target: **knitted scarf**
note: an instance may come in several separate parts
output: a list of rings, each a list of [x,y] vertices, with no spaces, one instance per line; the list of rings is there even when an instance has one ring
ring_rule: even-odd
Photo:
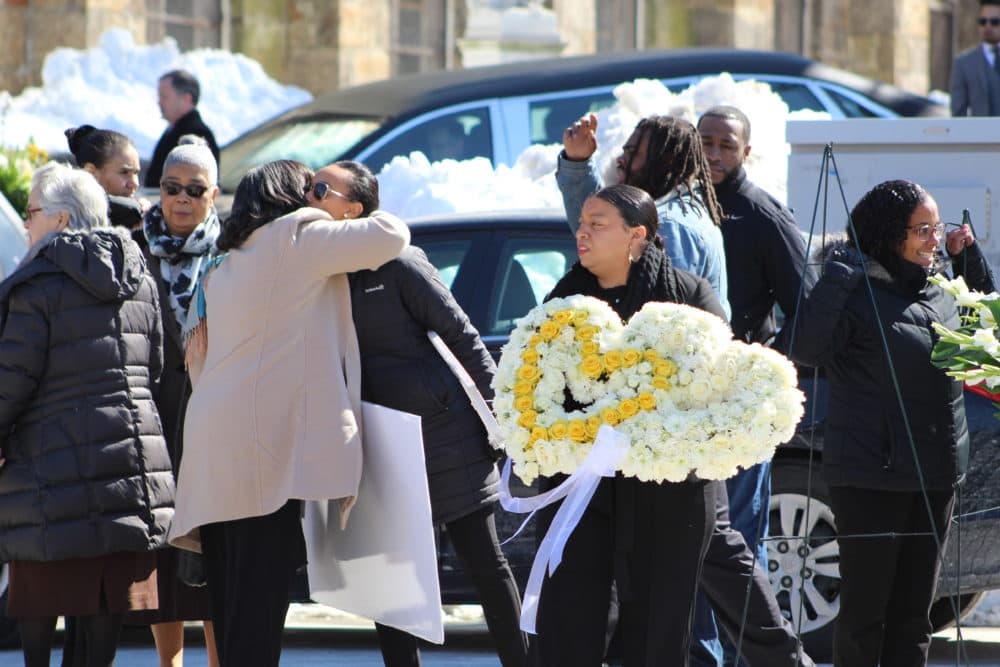
[[[213,251],[221,228],[215,209],[211,209],[205,219],[185,238],[171,235],[164,220],[161,206],[158,202],[145,214],[143,231],[152,255],[160,259],[161,276],[167,287],[171,308],[179,326],[184,327],[193,294],[205,262]]]

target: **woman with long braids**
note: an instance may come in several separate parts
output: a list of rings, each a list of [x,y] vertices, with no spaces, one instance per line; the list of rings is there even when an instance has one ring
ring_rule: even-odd
[[[969,445],[962,384],[931,363],[935,321],[953,329],[960,323],[955,300],[928,279],[943,245],[952,269],[973,289],[989,292],[996,288],[988,265],[967,224],[945,234],[935,201],[920,185],[898,179],[879,184],[862,197],[851,212],[847,239],[826,249],[824,272],[800,310],[792,355],[796,362],[824,368],[830,386],[823,452],[823,472],[840,535],[858,537],[840,540],[840,608],[834,635],[834,664],[839,667],[865,667],[926,664],[932,629],[929,617],[958,482],[965,475]]]
[[[531,644],[535,664],[549,666],[575,665],[594,666],[602,664],[612,582],[617,585],[620,610],[619,620],[624,666],[637,667],[687,664],[691,618],[702,557],[715,522],[715,484],[693,479],[678,483],[645,482],[620,474],[602,479],[565,547],[559,568],[544,580],[539,606],[536,641]],[[576,236],[579,259],[548,295],[548,299],[580,294],[604,300],[625,320],[649,302],[685,303],[726,319],[720,304],[708,281],[673,267],[657,234],[658,214],[653,199],[645,192],[629,185],[616,185],[600,190],[585,200]],[[540,511],[540,532],[544,534],[558,507],[557,503]],[[555,476],[545,481],[558,483],[563,476]]]
[[[709,167],[703,151],[700,136],[692,124],[682,119],[669,116],[651,116],[641,120],[622,148],[622,154],[617,161],[617,182],[641,188],[655,200],[659,221],[659,234],[664,244],[664,250],[675,266],[706,279],[710,282],[728,316],[726,263],[720,227],[722,212],[716,200]],[[601,186],[592,157],[596,149],[597,117],[590,113],[573,124],[564,132],[564,149],[558,159],[557,182],[562,193],[568,222],[573,231],[577,231],[583,200]]]

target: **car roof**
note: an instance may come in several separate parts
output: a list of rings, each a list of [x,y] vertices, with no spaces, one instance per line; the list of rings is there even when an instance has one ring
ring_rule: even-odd
[[[274,120],[331,114],[378,117],[418,114],[430,109],[482,99],[532,94],[616,84],[638,78],[670,78],[717,74],[724,71],[734,74],[761,74],[810,77],[853,88],[902,115],[937,114],[940,105],[892,86],[820,64],[799,55],[781,52],[729,49],[693,48],[683,49],[603,53],[596,55],[572,56],[458,70],[447,70],[399,77],[341,89],[324,95]]]
[[[569,234],[565,213],[561,209],[552,208],[548,209],[524,209],[436,214],[407,219],[406,223],[415,234],[437,231],[487,229],[499,227],[529,230],[564,231]]]

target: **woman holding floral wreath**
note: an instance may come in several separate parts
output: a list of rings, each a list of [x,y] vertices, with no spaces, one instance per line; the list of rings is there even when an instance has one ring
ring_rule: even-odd
[[[935,322],[956,329],[960,319],[954,299],[929,280],[943,240],[953,269],[974,289],[993,291],[991,272],[967,225],[944,234],[934,199],[919,184],[898,180],[881,183],[865,195],[852,210],[847,239],[827,249],[825,271],[801,309],[790,354],[796,362],[825,368],[830,390],[823,456],[823,471],[840,534],[859,537],[840,541],[840,608],[834,639],[835,666],[925,665],[932,631],[929,616],[958,482],[964,474],[969,444],[962,384],[931,364]],[[896,532],[897,537],[863,537]]]
[[[679,483],[644,482],[620,474],[603,478],[565,547],[559,568],[543,582],[537,621],[538,639],[531,645],[535,665],[592,667],[602,663],[612,580],[618,587],[625,667],[686,664],[692,611],[703,553],[714,524],[714,485],[693,479]],[[650,301],[682,303],[701,308],[726,320],[724,312],[708,281],[672,267],[657,235],[658,217],[653,199],[639,188],[617,184],[597,191],[584,202],[576,235],[579,260],[557,284],[548,299],[579,294],[604,300],[625,320]],[[541,510],[541,531],[547,528],[559,504]],[[542,481],[555,485],[559,476]]]

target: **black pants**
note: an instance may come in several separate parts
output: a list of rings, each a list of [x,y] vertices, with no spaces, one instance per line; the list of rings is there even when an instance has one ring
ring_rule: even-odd
[[[602,480],[595,495],[567,543],[559,569],[543,582],[537,622],[538,638],[530,644],[533,664],[539,667],[599,667],[604,659],[612,580],[617,583],[622,656],[625,667],[683,666],[687,664],[692,612],[702,559],[714,522],[715,486],[704,482],[648,483],[619,476]],[[539,530],[546,531],[557,508],[551,507],[540,512]]]
[[[726,488],[724,482],[714,482],[720,487],[717,492],[716,522],[703,563],[700,584],[703,592],[710,602],[719,626],[729,636],[735,648],[739,637],[744,605],[747,604],[746,622],[743,626],[740,652],[750,665],[801,665],[805,667],[815,664],[801,650],[793,627],[782,615],[767,575],[746,544],[743,535],[730,526]]]
[[[836,517],[839,536],[841,585],[839,614],[836,623],[834,642],[834,664],[839,667],[921,667],[926,664],[932,629],[929,617],[940,566],[939,553],[934,536],[868,537],[850,537],[872,533],[930,533],[931,525],[923,494],[919,492],[897,492],[845,487],[830,487],[830,501]],[[935,528],[942,546],[946,540],[954,502],[954,492],[935,490],[928,493]]]
[[[520,630],[520,595],[507,561],[499,546],[492,506],[488,507],[445,524],[450,539],[466,573],[473,582],[482,605],[487,625],[495,643],[503,667],[525,667],[527,655],[526,635]],[[421,664],[417,638],[403,631],[375,623],[385,667],[417,667]]]
[[[294,572],[305,563],[305,547],[301,524],[301,501],[291,499],[282,508],[268,515],[211,524],[200,527],[207,582],[211,593],[212,617],[220,662],[223,667],[276,667],[279,663],[283,628],[289,604],[289,590]]]

